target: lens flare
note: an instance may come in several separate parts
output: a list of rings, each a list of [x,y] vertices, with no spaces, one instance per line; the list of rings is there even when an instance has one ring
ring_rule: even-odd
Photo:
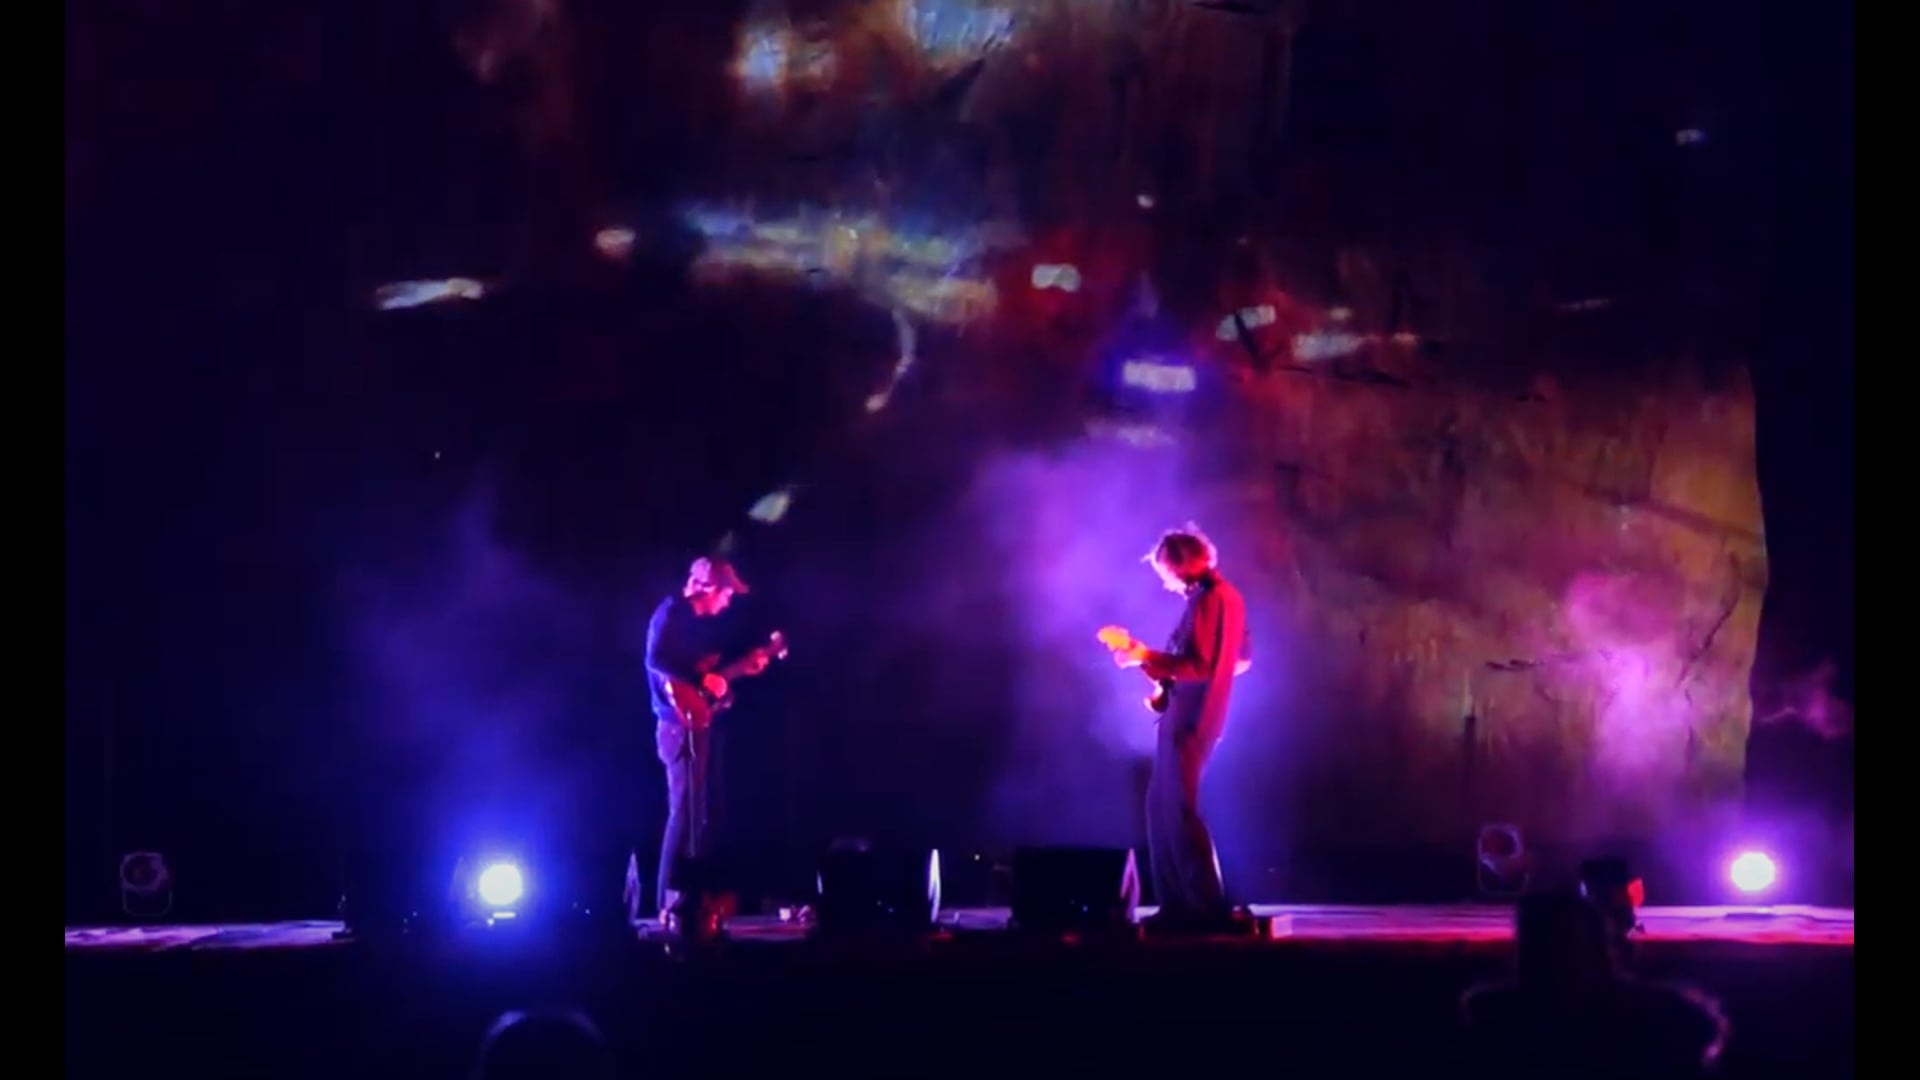
[[[509,907],[521,899],[524,891],[523,878],[518,868],[510,863],[497,863],[489,866],[479,875],[476,886],[479,897],[488,905],[499,908]]]
[[[1764,853],[1756,851],[1746,851],[1734,858],[1729,868],[1729,876],[1735,887],[1744,893],[1755,893],[1763,891],[1772,886],[1777,878],[1777,868],[1773,859]]]

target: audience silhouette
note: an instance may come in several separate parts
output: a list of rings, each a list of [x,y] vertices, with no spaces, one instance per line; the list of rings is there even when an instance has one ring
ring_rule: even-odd
[[[1574,891],[1536,894],[1521,899],[1516,912],[1514,977],[1470,989],[1460,1002],[1476,1062],[1483,1075],[1537,1078],[1653,1078],[1702,1076],[1716,1064],[1730,1030],[1716,1002],[1694,988],[1635,979],[1624,971],[1617,933],[1601,909]]]
[[[569,1010],[529,1012],[509,1011],[497,1019],[483,1036],[472,1075],[477,1080],[611,1080],[615,1072],[610,1045],[596,1025],[586,1015]]]

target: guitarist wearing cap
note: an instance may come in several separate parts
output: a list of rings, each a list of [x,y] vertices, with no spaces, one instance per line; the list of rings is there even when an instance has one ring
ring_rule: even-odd
[[[1168,589],[1186,597],[1186,609],[1165,650],[1152,650],[1117,628],[1103,629],[1101,636],[1122,668],[1139,667],[1159,688],[1151,706],[1161,713],[1147,808],[1149,862],[1161,910],[1154,921],[1169,929],[1213,930],[1232,921],[1212,840],[1199,808],[1199,782],[1209,759],[1223,734],[1234,677],[1250,665],[1244,600],[1239,590],[1218,573],[1216,548],[1192,526],[1163,534],[1147,559]]]
[[[666,771],[669,814],[662,843],[658,882],[661,918],[666,919],[680,897],[674,886],[686,859],[702,854],[707,820],[706,790],[711,736],[709,728],[715,713],[730,704],[731,679],[760,674],[772,661],[784,655],[784,643],[780,636],[729,665],[719,666],[708,653],[711,620],[726,611],[735,596],[747,594],[748,588],[731,564],[722,559],[702,557],[693,563],[681,594],[665,598],[654,611],[648,627],[645,664],[656,728],[657,754]]]

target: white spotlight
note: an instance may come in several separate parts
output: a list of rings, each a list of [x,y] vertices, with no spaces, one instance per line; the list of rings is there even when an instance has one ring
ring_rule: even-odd
[[[488,865],[477,878],[476,889],[481,901],[494,908],[509,908],[520,900],[524,892],[524,882],[520,870],[513,863],[501,862]]]

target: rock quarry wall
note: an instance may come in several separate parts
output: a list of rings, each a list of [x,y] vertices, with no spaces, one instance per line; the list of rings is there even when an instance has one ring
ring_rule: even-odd
[[[462,139],[444,190],[461,194],[490,171],[513,175],[486,213],[439,223],[438,232],[484,239],[498,218],[538,222],[535,239],[499,239],[504,280],[530,282],[568,260],[602,268],[592,230],[686,200],[731,201],[748,217],[810,209],[935,233],[955,222],[998,222],[991,266],[958,303],[916,307],[888,277],[869,299],[927,322],[923,353],[980,365],[1017,365],[1093,356],[1147,271],[1205,363],[1233,375],[1225,404],[1201,422],[1215,452],[1197,470],[1238,573],[1263,609],[1286,691],[1272,702],[1270,768],[1286,781],[1259,786],[1303,837],[1345,842],[1456,843],[1482,820],[1514,820],[1545,836],[1646,835],[1738,791],[1751,710],[1747,688],[1767,570],[1755,465],[1753,392],[1735,363],[1679,333],[1566,352],[1554,344],[1570,304],[1656,312],[1665,282],[1633,202],[1669,166],[1621,160],[1627,140],[1591,113],[1652,122],[1657,73],[1621,51],[1648,36],[1622,15],[1614,38],[1584,27],[1559,44],[1518,41],[1520,16],[1471,5],[1258,2],[1237,13],[1169,0],[1111,3],[908,0],[655,6],[496,0],[449,7],[435,26],[382,5],[383,31],[341,39],[390,42],[356,65],[265,65],[261,80],[369,80],[371,161],[410,160]],[[832,244],[777,236],[759,254],[818,287],[834,284]],[[1028,292],[1026,271],[1041,257],[1078,264],[1086,285],[1073,294]],[[1265,305],[1279,313],[1249,348],[1215,334],[1223,315]],[[923,236],[897,277],[964,283]],[[1300,344],[1332,330],[1366,340],[1333,362]],[[1618,90],[1624,104],[1611,111],[1562,107]],[[369,282],[403,260],[363,254]],[[437,97],[381,90],[436,79]],[[397,210],[378,236],[414,235]],[[1670,153],[1673,135],[1654,126],[1650,152]],[[112,171],[88,157],[80,189]],[[411,102],[408,124],[385,115],[389,101]],[[169,131],[184,156],[201,135]],[[456,218],[463,201],[422,202]],[[1558,70],[1564,100],[1540,88]],[[91,63],[119,56],[96,41]]]
[[[1471,386],[1384,386],[1280,373],[1248,384],[1235,420],[1254,466],[1219,497],[1243,536],[1242,573],[1277,621],[1288,688],[1278,721],[1291,730],[1292,811],[1308,836],[1381,844],[1457,842],[1484,821],[1510,821],[1563,841],[1652,836],[1739,793],[1751,713],[1748,688],[1766,579],[1750,386],[1737,371],[1713,380],[1684,369],[1663,376],[1539,379],[1523,394]]]
[[[1288,782],[1257,787],[1310,843],[1455,844],[1489,820],[1565,841],[1658,834],[1739,794],[1751,713],[1748,686],[1767,574],[1749,381],[1659,314],[1660,267],[1618,258],[1625,204],[1527,189],[1527,176],[1583,167],[1578,150],[1556,151],[1506,69],[1472,63],[1490,46],[1477,10],[1385,18],[1353,4],[1271,4],[1258,16],[1146,1],[1124,5],[1029,4],[997,23],[994,4],[925,4],[921,21],[818,14],[793,32],[849,62],[750,101],[731,160],[759,160],[768,141],[805,148],[816,198],[872,205],[826,149],[838,146],[895,203],[964,201],[977,216],[1020,222],[1086,270],[1087,292],[1037,307],[1021,296],[1024,272],[1001,272],[1000,306],[956,353],[981,366],[1035,363],[1035,354],[1088,355],[1130,302],[1136,269],[1150,271],[1205,362],[1232,374],[1227,402],[1193,434],[1213,448],[1193,477],[1210,490],[1250,595],[1272,623],[1287,690],[1267,706],[1270,761]],[[1223,314],[1265,306],[1279,317],[1241,344],[1214,334]],[[877,56],[910,57],[889,87],[889,125],[872,126]],[[1476,167],[1504,153],[1517,161],[1506,206]],[[1330,358],[1302,347],[1316,333],[1351,339]],[[1640,295],[1619,301],[1609,287],[1624,281]]]

